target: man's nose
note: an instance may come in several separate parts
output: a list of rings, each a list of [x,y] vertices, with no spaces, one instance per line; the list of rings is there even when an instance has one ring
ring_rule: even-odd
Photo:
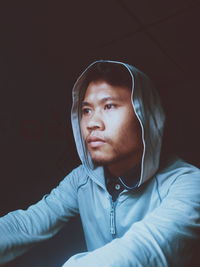
[[[95,112],[90,118],[88,121],[87,126],[88,129],[91,130],[97,129],[102,130],[104,129],[104,123],[102,118],[100,114],[98,114]]]

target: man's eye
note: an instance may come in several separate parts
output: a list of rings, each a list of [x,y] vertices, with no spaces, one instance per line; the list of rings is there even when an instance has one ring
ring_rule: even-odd
[[[91,109],[87,108],[83,108],[82,110],[82,114],[85,115],[89,114],[91,111]]]
[[[117,105],[111,104],[106,104],[104,108],[105,109],[111,109],[115,107]]]

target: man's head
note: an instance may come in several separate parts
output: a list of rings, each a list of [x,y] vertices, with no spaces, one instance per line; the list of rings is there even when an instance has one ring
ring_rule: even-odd
[[[142,155],[143,147],[141,135],[141,129],[140,124],[136,116],[132,105],[131,96],[132,83],[131,76],[123,65],[100,63],[88,74],[86,81],[86,90],[82,104],[81,131],[89,153],[94,162],[99,165],[107,166],[111,173],[115,175],[119,175],[131,168],[140,163]]]

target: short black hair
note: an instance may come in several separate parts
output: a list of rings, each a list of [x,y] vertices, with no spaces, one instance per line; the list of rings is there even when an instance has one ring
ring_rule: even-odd
[[[105,62],[96,62],[92,67],[91,66],[87,72],[86,81],[85,79],[86,85],[87,88],[90,82],[102,81],[106,81],[109,84],[113,86],[118,86],[132,88],[132,79],[130,74],[127,68],[123,65],[119,63]]]

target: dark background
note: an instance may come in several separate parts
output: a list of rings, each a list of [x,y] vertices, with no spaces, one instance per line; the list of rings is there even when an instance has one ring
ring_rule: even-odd
[[[168,1],[152,0],[137,0],[65,1],[11,1],[7,0],[0,3],[0,154],[0,201],[1,205],[0,212],[1,216],[14,209],[24,208],[37,201],[59,183],[65,175],[79,163],[71,130],[70,118],[71,100],[71,90],[75,81],[78,76],[88,64],[97,59],[111,59],[127,62],[137,67],[146,73],[152,79],[160,94],[168,117],[166,129],[167,147],[188,161],[200,167],[199,156],[200,141],[199,106],[200,75],[199,71],[200,47],[199,34],[200,18],[200,1],[194,0],[172,0]],[[52,267],[61,266],[69,256],[85,249],[79,218],[75,219],[53,239],[38,246],[26,254],[7,266]]]

